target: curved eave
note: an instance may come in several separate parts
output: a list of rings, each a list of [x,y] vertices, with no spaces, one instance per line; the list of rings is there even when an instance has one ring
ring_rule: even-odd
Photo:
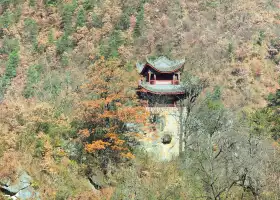
[[[178,71],[183,67],[184,63],[177,68],[173,70],[169,71],[162,71],[151,65],[152,64],[146,63],[148,64],[145,64],[141,72],[140,73],[141,75],[146,68],[147,67],[149,67],[160,73],[167,73],[165,74],[173,73]]]
[[[181,94],[182,95],[186,93],[182,91],[183,92],[176,91],[178,92],[156,92],[143,87],[144,86],[139,86],[141,87],[140,92],[148,93],[160,95],[166,94],[164,95],[177,95]]]

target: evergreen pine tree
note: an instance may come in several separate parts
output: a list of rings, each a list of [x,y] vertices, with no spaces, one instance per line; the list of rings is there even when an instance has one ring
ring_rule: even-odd
[[[85,25],[86,19],[85,20],[86,16],[85,18],[85,12],[83,8],[82,8],[78,11],[77,18],[76,27],[83,27]]]

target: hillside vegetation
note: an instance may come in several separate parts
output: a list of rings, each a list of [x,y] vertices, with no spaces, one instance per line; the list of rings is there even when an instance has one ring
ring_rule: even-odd
[[[26,171],[33,179],[31,185],[38,193],[41,199],[194,199],[280,199],[279,176],[279,98],[280,48],[280,3],[275,0],[139,0],[0,0],[0,183],[1,187],[5,179],[16,181],[19,171]],[[139,77],[135,69],[136,61],[144,61],[147,56],[155,57],[164,55],[172,59],[186,58],[184,73],[190,74],[207,83],[207,87],[197,90],[196,99],[191,111],[185,120],[186,132],[200,135],[196,138],[189,138],[190,148],[185,148],[184,156],[165,163],[157,162],[140,148],[137,141],[138,133],[126,131],[125,123],[137,123],[147,127],[151,126],[148,113],[140,104],[135,92]],[[0,198],[7,199],[8,192],[1,188]],[[199,81],[193,83],[187,79],[186,83],[195,88]],[[235,150],[239,156],[234,157]]]

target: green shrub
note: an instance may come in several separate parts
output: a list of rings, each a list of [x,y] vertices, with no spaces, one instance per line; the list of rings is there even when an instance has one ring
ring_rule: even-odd
[[[29,6],[34,7],[35,5],[35,0],[29,0]]]
[[[13,19],[14,17],[12,12],[8,10],[6,10],[2,15],[1,17],[0,15],[0,27],[8,28],[13,22]]]
[[[21,6],[20,1],[22,0],[0,0],[0,4],[2,9],[2,13],[0,16],[0,27],[4,27],[6,28],[13,24],[13,23],[18,22],[21,15]],[[13,11],[9,10],[9,6],[12,5],[16,8]]]
[[[4,9],[8,7],[11,2],[10,0],[0,0],[0,6],[1,4],[4,8]]]
[[[36,39],[37,38],[38,30],[38,26],[35,20],[31,19],[32,18],[28,18],[24,20],[24,29],[27,34],[26,36],[28,40],[32,41]]]
[[[259,30],[259,36],[258,37],[257,44],[261,46],[263,41],[265,38],[265,31],[261,30],[260,32]]]
[[[134,70],[134,66],[132,62],[129,62],[125,64],[126,69],[125,67],[126,71],[131,72]]]
[[[233,61],[234,57],[234,48],[233,43],[230,42],[228,45],[227,54],[228,52],[228,57],[229,61]]]
[[[69,65],[69,60],[67,54],[66,55],[65,53],[61,55],[61,57],[60,61],[62,66],[65,67]]]
[[[20,0],[0,0],[0,5],[2,5],[4,9],[4,10],[8,8],[9,5],[17,5],[22,1]]]
[[[17,23],[20,19],[22,11],[22,9],[20,5],[19,4],[16,8],[15,12],[14,13],[14,22],[16,22]]]
[[[139,37],[141,34],[141,30],[143,26],[144,20],[144,5],[142,2],[142,6],[141,4],[140,9],[136,17],[136,22],[134,31],[134,35],[135,37]]]
[[[60,2],[62,1],[59,0],[44,0],[45,5],[50,6],[55,6]]]
[[[98,16],[94,13],[93,12],[92,19],[92,26],[96,28],[102,28],[103,25],[102,18],[101,16]]]
[[[56,105],[56,109],[54,115],[55,117],[59,117],[60,115],[64,113],[64,114],[68,115],[66,114],[70,115],[73,110],[73,100],[65,98],[66,99],[64,99],[60,102],[59,103],[57,107]]]
[[[54,36],[53,29],[51,29],[48,34],[48,42],[49,44],[53,44],[55,39],[54,40]]]
[[[38,26],[35,20],[28,18],[24,20],[24,29],[27,41],[29,41],[32,45],[34,50],[38,51],[39,49],[37,38],[38,32],[39,31]]]
[[[50,129],[50,125],[51,127],[50,123],[46,122],[39,122],[36,124],[36,128],[35,132],[37,133],[41,132],[48,133]]]
[[[62,190],[58,191],[55,197],[55,200],[63,200],[68,199],[70,195],[70,191],[69,191],[65,189],[66,190]]]
[[[83,27],[85,25],[86,19],[85,12],[83,8],[82,8],[78,11],[77,18],[76,27]]]
[[[73,30],[72,23],[72,17],[75,10],[77,6],[77,4],[74,0],[71,4],[65,4],[63,7],[62,14],[62,18],[64,33],[65,35],[69,35],[71,34]]]
[[[100,54],[106,57],[107,58],[112,57],[117,57],[119,56],[118,49],[124,42],[123,38],[121,36],[120,31],[116,30],[110,35],[108,41],[102,41],[102,43],[100,45]]]
[[[72,48],[73,46],[73,42],[70,40],[68,35],[66,34],[64,34],[56,43],[56,47],[57,53],[61,55],[62,54],[66,51]]]
[[[111,51],[110,56],[113,57],[117,57],[118,55],[118,49],[123,43],[124,42],[121,36],[120,31],[114,31],[111,35],[109,39],[109,47]]]
[[[220,4],[220,2],[218,1],[207,1],[206,4],[206,6],[213,8],[215,8],[219,6]]]
[[[267,99],[269,105],[265,108],[263,108],[259,109],[250,116],[250,120],[252,131],[255,134],[259,136],[263,136],[271,138],[278,141],[279,143],[280,133],[280,118],[279,114],[280,98],[280,90],[278,89],[275,94],[270,93]]]
[[[36,157],[42,157],[45,150],[44,146],[44,142],[43,139],[36,139],[35,150],[34,154],[35,154]]]
[[[36,89],[36,85],[40,80],[41,75],[42,71],[42,66],[40,65],[34,65],[30,67],[29,68],[27,74],[27,82],[23,91],[23,96],[26,98],[30,98],[34,96],[35,94]]]
[[[56,98],[60,93],[62,89],[62,83],[61,79],[58,74],[54,73],[50,73],[47,77],[46,76],[43,82],[43,86],[42,91],[38,94],[39,99],[43,101],[54,101]]]
[[[130,26],[130,16],[134,14],[137,11],[133,8],[129,7],[130,8],[126,8],[122,14],[119,21],[116,26],[116,29],[123,30],[127,30]]]
[[[280,63],[280,54],[278,54],[274,56],[273,55],[272,59],[276,64]]]
[[[6,36],[3,39],[3,44],[1,49],[0,47],[0,54],[9,54],[13,51],[19,51],[19,43],[17,39],[12,39]]]
[[[8,79],[14,78],[16,75],[16,70],[18,66],[19,62],[19,56],[17,51],[15,50],[13,51],[9,54],[8,63],[6,67],[6,70],[4,76]]]
[[[91,10],[97,5],[100,3],[100,0],[84,0],[83,3],[83,8],[86,10]]]
[[[269,106],[272,107],[279,107],[280,105],[280,89],[277,89],[276,93],[274,94],[270,93],[267,99],[269,103]]]
[[[222,102],[221,99],[221,88],[219,86],[215,86],[214,91],[210,93],[211,92],[207,93],[206,99],[207,105],[209,109],[216,110],[220,109],[224,107]]]

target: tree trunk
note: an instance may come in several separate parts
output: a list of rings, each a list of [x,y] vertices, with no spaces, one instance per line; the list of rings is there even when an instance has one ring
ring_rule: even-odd
[[[183,109],[184,109],[182,105],[182,103],[180,100],[179,107],[179,155],[182,159],[183,153]]]

